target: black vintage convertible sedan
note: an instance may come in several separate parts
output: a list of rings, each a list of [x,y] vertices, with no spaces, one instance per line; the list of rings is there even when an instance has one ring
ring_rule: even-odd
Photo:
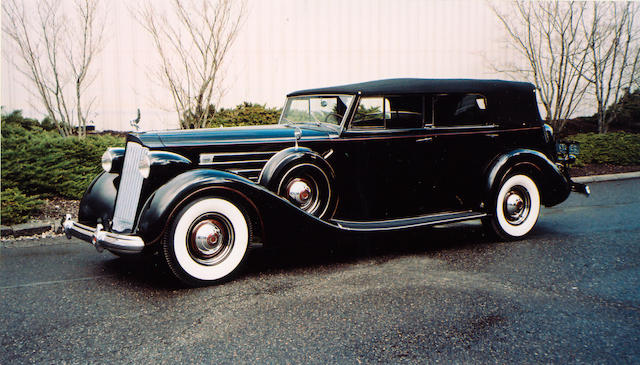
[[[292,240],[329,239],[348,232],[394,230],[481,218],[488,229],[502,239],[518,239],[531,231],[537,220],[541,205],[550,206],[563,202],[572,190],[588,194],[588,187],[571,182],[566,165],[575,159],[576,145],[556,145],[551,127],[540,121],[533,84],[490,80],[390,79],[340,86],[299,91],[289,94],[278,125],[136,133],[128,134],[126,148],[109,148],[101,159],[104,171],[91,183],[81,201],[77,222],[67,215],[63,225],[68,237],[75,236],[117,254],[160,251],[174,274],[188,284],[206,284],[228,278],[242,262],[250,242],[269,244]]]

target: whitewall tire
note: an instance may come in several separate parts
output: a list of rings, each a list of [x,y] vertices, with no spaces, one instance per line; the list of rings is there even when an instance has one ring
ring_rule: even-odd
[[[509,240],[521,238],[530,232],[537,222],[540,211],[540,196],[538,188],[535,182],[527,175],[520,174],[509,176],[501,186],[493,203],[493,209],[491,218],[486,221],[495,234],[501,238]]]
[[[249,241],[249,230],[248,221],[241,209],[230,201],[220,198],[206,198],[195,201],[184,208],[176,215],[163,241],[163,251],[167,264],[176,277],[187,284],[194,285],[210,284],[227,278],[236,271],[244,259]]]

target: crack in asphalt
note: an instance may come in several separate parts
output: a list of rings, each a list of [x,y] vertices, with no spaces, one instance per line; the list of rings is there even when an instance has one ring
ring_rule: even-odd
[[[116,274],[106,274],[108,275],[103,275],[87,277],[60,280],[37,282],[29,283],[13,285],[9,286],[0,286],[0,290],[7,289],[12,289],[24,287],[30,287],[41,286],[62,284],[71,282],[84,281],[116,276]]]

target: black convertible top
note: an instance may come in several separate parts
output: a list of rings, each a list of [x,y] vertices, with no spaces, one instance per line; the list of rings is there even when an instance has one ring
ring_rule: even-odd
[[[397,78],[395,79],[387,79],[329,87],[303,90],[293,92],[287,95],[292,96],[319,94],[355,94],[360,93],[364,95],[405,94],[418,93],[481,93],[485,94],[506,93],[525,93],[530,95],[534,92],[534,87],[531,83],[499,80],[463,79],[430,79],[408,78]]]
[[[533,122],[539,124],[541,120],[537,104],[534,85],[526,82],[521,82],[498,80],[464,79],[434,79],[398,78],[396,79],[387,79],[337,86],[296,91],[288,94],[289,97],[319,94],[359,94],[365,96],[373,96],[411,94],[479,93],[488,98],[489,107],[488,114],[493,121],[515,126],[522,125],[523,121]]]

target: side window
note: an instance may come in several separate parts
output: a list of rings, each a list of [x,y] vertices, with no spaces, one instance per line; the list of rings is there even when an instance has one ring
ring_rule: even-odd
[[[421,128],[423,125],[423,99],[422,95],[408,95],[404,96],[390,96],[385,98],[391,106],[387,114],[386,129],[406,129]]]
[[[433,123],[437,126],[456,126],[483,125],[487,124],[487,100],[483,95],[470,93],[468,94],[447,94],[435,95],[433,98]]]
[[[386,110],[388,110],[388,100],[385,104],[385,99],[381,97],[362,97],[360,101],[353,120],[351,126],[352,129],[384,129],[385,106],[387,107]]]
[[[404,129],[421,128],[423,125],[423,95],[409,96],[362,97],[351,125],[351,129]]]

